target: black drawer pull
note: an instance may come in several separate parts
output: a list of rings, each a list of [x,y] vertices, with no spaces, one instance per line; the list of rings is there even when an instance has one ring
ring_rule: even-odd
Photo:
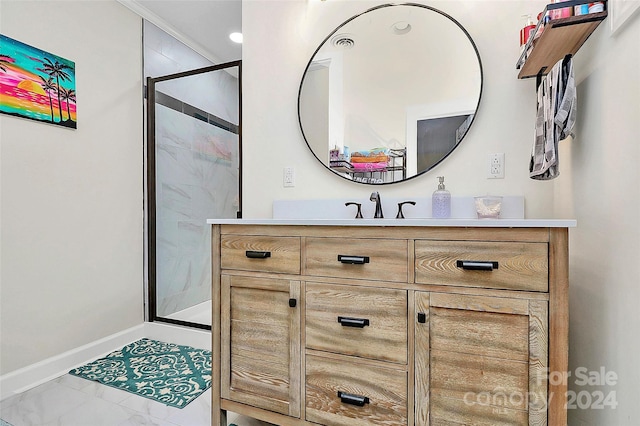
[[[370,260],[368,256],[362,256],[342,255],[338,255],[337,257],[338,261],[344,264],[362,264],[369,263]]]
[[[289,301],[289,307],[296,307],[297,303],[297,300],[294,298],[290,298]]]
[[[247,258],[263,259],[272,257],[271,256],[271,252],[269,251],[257,251],[247,250],[245,253]]]
[[[370,323],[368,319],[353,318],[338,316],[338,322],[343,326],[351,327],[362,328],[366,326],[369,326]]]
[[[357,395],[346,393],[347,392],[338,391],[338,396],[341,400],[342,403],[349,404],[362,407],[366,404],[371,403],[368,397]]]
[[[426,323],[426,314],[424,313],[418,313],[417,317],[418,323]]]
[[[494,261],[478,261],[462,260],[458,260],[456,264],[457,267],[466,270],[492,271],[495,269],[498,269],[498,262]]]

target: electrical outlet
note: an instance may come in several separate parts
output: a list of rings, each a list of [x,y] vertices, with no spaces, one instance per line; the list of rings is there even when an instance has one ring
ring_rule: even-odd
[[[283,186],[286,187],[294,187],[295,185],[295,169],[292,167],[285,167],[283,170]]]
[[[489,154],[488,159],[488,173],[487,178],[492,179],[504,179],[505,153],[495,153],[493,154]]]

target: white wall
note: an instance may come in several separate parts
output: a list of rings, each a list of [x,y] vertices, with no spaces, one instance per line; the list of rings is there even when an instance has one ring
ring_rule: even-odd
[[[351,16],[383,2],[298,0],[271,1],[245,0],[243,4],[243,168],[245,175],[243,190],[243,213],[246,218],[271,217],[273,199],[336,198],[351,197],[366,200],[374,187],[350,182],[335,175],[320,165],[304,143],[297,120],[297,94],[302,74],[310,57],[326,35]],[[437,187],[437,176],[444,175],[451,195],[497,194],[526,196],[526,217],[548,217],[552,215],[553,183],[533,181],[527,177],[535,114],[535,80],[518,80],[515,64],[519,54],[519,28],[522,23],[521,15],[543,9],[545,2],[470,1],[466,2],[436,1],[428,4],[454,16],[468,31],[478,46],[484,69],[484,89],[477,117],[467,136],[447,160],[430,172],[404,183],[376,187],[383,197],[429,196]],[[487,154],[504,151],[506,157],[505,180],[486,180]],[[296,187],[283,188],[282,173],[285,166],[295,166]]]
[[[141,19],[116,1],[25,1],[3,0],[0,4],[2,34],[75,61],[78,114],[78,130],[73,130],[8,116],[0,116],[1,160],[1,317],[1,374],[7,373],[136,325],[143,322],[143,140]]]
[[[428,4],[452,15],[467,29],[479,48],[484,70],[484,89],[476,121],[461,144],[448,159],[431,171],[406,183],[374,187],[349,182],[324,169],[308,150],[299,130],[296,111],[298,86],[309,57],[326,35],[349,17],[381,2],[299,0],[279,1],[243,1],[243,119],[244,218],[270,217],[273,199],[342,198],[366,199],[373,189],[380,190],[383,198],[430,196],[437,183],[436,176],[444,175],[452,195],[501,194],[525,195],[527,218],[578,218],[578,227],[570,231],[571,241],[570,368],[574,375],[568,380],[572,393],[587,392],[583,397],[596,401],[598,391],[614,391],[619,404],[616,408],[569,410],[570,425],[640,425],[640,412],[637,408],[640,372],[636,354],[640,351],[638,303],[640,299],[640,258],[638,166],[640,159],[636,126],[639,118],[640,20],[637,15],[615,39],[609,36],[609,19],[599,27],[576,57],[576,71],[579,81],[579,114],[576,141],[562,143],[560,158],[561,175],[552,182],[539,182],[527,178],[535,115],[535,80],[518,80],[515,63],[519,55],[518,32],[523,23],[521,16],[542,10],[546,2],[508,1],[429,2]],[[579,385],[574,374],[581,367],[596,372],[602,366],[619,376],[616,386],[591,388]],[[505,180],[486,180],[486,157],[489,152],[506,153]],[[282,187],[282,169],[287,165],[296,167],[296,188]]]
[[[640,351],[640,316],[638,309],[640,294],[640,151],[637,126],[640,121],[640,15],[636,15],[613,37],[610,31],[610,17],[602,24],[575,57],[579,109],[575,141],[563,146],[560,153],[562,174],[555,185],[555,208],[559,215],[576,217],[579,226],[570,232],[570,367],[574,374],[569,380],[570,391],[583,398],[613,395],[619,404],[616,410],[610,408],[585,410],[574,409],[569,412],[570,425],[640,425],[638,394],[640,390],[640,366],[637,355]],[[589,371],[599,371],[601,366],[618,377],[607,386],[584,386],[580,377],[575,376],[577,368],[585,368]]]

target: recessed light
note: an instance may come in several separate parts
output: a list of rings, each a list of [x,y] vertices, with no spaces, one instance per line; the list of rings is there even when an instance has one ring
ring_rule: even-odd
[[[243,37],[242,33],[236,32],[229,34],[229,37],[233,42],[238,43],[242,43],[243,41]]]
[[[393,33],[397,35],[402,35],[407,33],[411,31],[411,26],[408,22],[404,21],[400,21],[395,23],[391,26],[391,28]]]

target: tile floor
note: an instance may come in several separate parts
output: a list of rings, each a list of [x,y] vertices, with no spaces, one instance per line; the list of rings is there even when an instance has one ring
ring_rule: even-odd
[[[167,406],[161,403],[127,392],[67,374],[0,402],[0,418],[14,426],[122,426],[145,425],[170,426],[209,426],[211,417],[210,389],[182,409]],[[228,421],[241,426],[268,426],[268,424],[229,412]]]

